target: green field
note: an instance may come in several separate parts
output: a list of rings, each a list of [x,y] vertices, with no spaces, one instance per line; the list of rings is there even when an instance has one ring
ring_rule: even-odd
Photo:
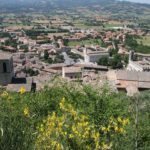
[[[150,46],[150,36],[144,36],[139,39],[137,39],[137,42],[140,44],[142,44],[146,46]]]
[[[123,24],[106,24],[103,26],[107,29],[108,28],[120,27],[123,27]]]
[[[88,40],[76,41],[72,41],[68,43],[68,46],[72,46],[85,45],[101,45],[102,43],[103,42],[99,39],[86,39]]]

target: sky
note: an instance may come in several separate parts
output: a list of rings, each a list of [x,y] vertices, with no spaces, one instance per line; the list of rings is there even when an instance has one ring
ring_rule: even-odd
[[[146,3],[150,4],[150,0],[125,0],[128,1],[135,2]]]

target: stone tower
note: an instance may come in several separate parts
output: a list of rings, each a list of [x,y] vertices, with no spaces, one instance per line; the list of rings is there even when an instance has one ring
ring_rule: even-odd
[[[129,56],[129,61],[133,61],[134,57],[134,51],[130,51]]]
[[[87,49],[85,47],[83,51],[84,57],[84,61],[85,63],[89,63],[89,58],[87,54]]]
[[[8,84],[10,84],[12,81],[12,79],[14,75],[13,60],[12,55],[2,52],[0,52],[0,85],[5,86]]]

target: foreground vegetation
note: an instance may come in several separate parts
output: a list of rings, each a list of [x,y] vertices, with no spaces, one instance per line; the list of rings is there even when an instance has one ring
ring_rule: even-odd
[[[148,150],[150,147],[150,130],[149,126],[150,122],[150,115],[149,104],[150,96],[149,92],[143,93],[141,95],[131,98],[122,93],[114,93],[106,86],[100,89],[99,88],[95,89],[89,85],[83,86],[73,83],[56,83],[51,87],[45,87],[45,89],[39,92],[33,93],[25,93],[25,89],[22,87],[19,93],[8,93],[2,90],[0,95],[0,150],[21,150],[19,149],[27,150],[37,149],[41,150],[54,149],[60,150],[62,149],[87,150],[85,149],[106,150],[111,149],[118,150],[131,150],[135,149],[142,150]],[[134,123],[136,119],[137,123]]]

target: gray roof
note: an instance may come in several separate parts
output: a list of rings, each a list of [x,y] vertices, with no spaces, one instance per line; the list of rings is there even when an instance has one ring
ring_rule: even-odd
[[[12,55],[11,54],[0,51],[0,60],[7,60],[11,59]]]
[[[120,80],[125,80],[138,81],[138,73],[133,71],[117,71],[116,76],[117,74],[117,79]]]
[[[63,67],[68,66],[64,63],[59,63],[55,64],[49,65],[49,68],[59,67]]]
[[[76,67],[72,66],[70,67],[64,67],[65,74],[66,73],[82,73],[81,67]]]
[[[131,71],[127,71],[123,70],[125,71],[117,71],[116,76],[117,74],[117,80],[122,80],[133,81],[146,82],[150,82],[150,72],[141,72]]]

